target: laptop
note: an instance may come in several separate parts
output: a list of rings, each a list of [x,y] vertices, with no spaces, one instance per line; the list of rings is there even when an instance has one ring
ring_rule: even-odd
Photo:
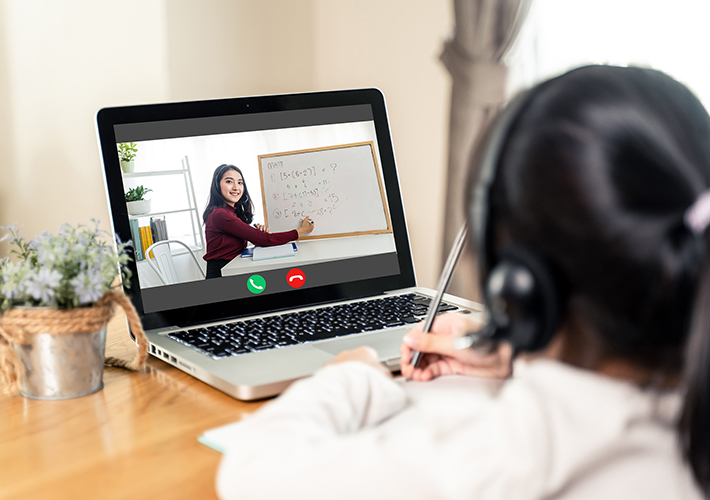
[[[113,230],[120,240],[133,242],[132,278],[122,284],[140,316],[149,341],[151,354],[237,399],[252,400],[277,395],[295,380],[311,375],[341,351],[367,344],[375,349],[381,362],[394,371],[398,369],[402,336],[425,315],[434,290],[417,287],[384,97],[378,89],[348,90],[104,108],[95,117]],[[314,231],[271,252],[253,252],[251,245],[221,268],[221,277],[205,279],[206,256],[215,242],[207,237],[203,218],[216,168],[225,163],[239,168],[253,205],[253,225],[264,225],[272,234],[294,230],[309,216]],[[447,294],[439,310],[480,314],[480,305]]]

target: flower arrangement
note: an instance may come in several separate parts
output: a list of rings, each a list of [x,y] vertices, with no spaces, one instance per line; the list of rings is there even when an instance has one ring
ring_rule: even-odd
[[[119,157],[119,160],[123,162],[128,162],[132,161],[135,157],[137,153],[137,145],[133,142],[128,143],[120,143],[117,145]]]
[[[19,258],[14,263],[8,258],[0,259],[0,313],[17,306],[45,306],[57,309],[70,309],[93,304],[112,288],[115,279],[120,271],[124,279],[130,278],[130,270],[126,267],[130,257],[123,243],[118,245],[118,251],[99,238],[110,235],[98,229],[98,222],[94,221],[94,229],[80,225],[73,227],[64,223],[55,236],[47,231],[28,242],[18,235],[20,228],[15,229],[15,225],[1,228],[9,232],[0,241],[10,240],[11,252]]]

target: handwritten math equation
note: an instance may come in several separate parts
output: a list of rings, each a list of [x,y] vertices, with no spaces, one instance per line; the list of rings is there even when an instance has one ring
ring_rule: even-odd
[[[289,170],[284,168],[283,161],[266,162],[266,167],[273,191],[270,196],[277,207],[272,209],[271,214],[274,219],[287,219],[294,218],[301,219],[307,216],[331,216],[341,203],[341,198],[334,188],[332,177],[337,175],[338,163],[331,163],[325,166],[312,166]]]

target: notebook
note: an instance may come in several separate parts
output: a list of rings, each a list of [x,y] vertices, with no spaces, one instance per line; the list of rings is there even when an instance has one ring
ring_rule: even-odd
[[[383,93],[376,89],[348,90],[104,108],[97,113],[96,122],[113,230],[121,241],[135,241],[136,258],[130,265],[133,277],[122,285],[138,311],[149,340],[151,354],[234,397],[247,401],[277,395],[295,380],[310,375],[343,350],[370,344],[387,367],[398,369],[401,338],[423,316],[434,290],[417,287]],[[306,216],[314,222],[312,233],[297,240],[298,251],[287,258],[259,259],[235,257],[221,269],[221,278],[205,279],[205,254],[209,249],[203,218],[216,168],[224,163],[240,167],[253,209],[253,224],[264,225],[271,234],[295,230]],[[166,235],[160,259],[140,254],[141,242],[133,240],[136,226],[151,232],[151,219],[164,221],[160,236]],[[141,185],[148,190],[149,212],[129,215],[124,193]],[[481,311],[477,304],[447,295],[441,310]],[[135,145],[135,158],[119,158],[119,144]]]

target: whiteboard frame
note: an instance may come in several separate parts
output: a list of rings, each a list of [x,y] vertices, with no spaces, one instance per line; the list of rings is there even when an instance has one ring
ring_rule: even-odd
[[[364,142],[352,143],[341,145],[314,148],[299,150],[259,155],[257,157],[260,179],[260,184],[262,195],[262,201],[267,231],[269,227],[269,215],[267,207],[267,200],[264,185],[264,174],[262,168],[262,159],[284,156],[289,156],[320,151],[339,149],[369,145],[372,156],[379,187],[380,197],[386,220],[387,228],[378,230],[346,232],[344,233],[333,233],[321,235],[300,237],[299,240],[310,240],[376,234],[385,234],[393,232],[388,206],[386,201],[380,169],[375,152],[374,141],[366,141]]]

